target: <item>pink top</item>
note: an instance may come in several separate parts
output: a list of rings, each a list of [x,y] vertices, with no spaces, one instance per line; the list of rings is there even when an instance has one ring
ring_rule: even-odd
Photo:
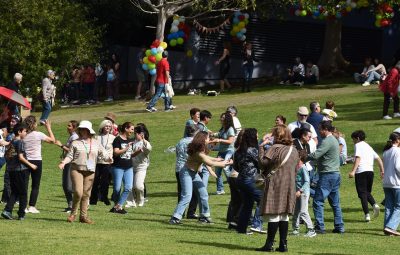
[[[28,160],[42,160],[41,149],[41,142],[47,138],[47,137],[44,133],[37,131],[33,131],[29,133],[28,133],[24,139],[23,140],[24,147],[26,152],[26,156]]]

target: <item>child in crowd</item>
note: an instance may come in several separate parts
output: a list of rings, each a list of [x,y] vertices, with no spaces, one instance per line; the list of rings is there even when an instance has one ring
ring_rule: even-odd
[[[335,111],[334,112],[335,104],[333,101],[330,100],[326,102],[326,107],[322,112],[322,113],[324,116],[324,120],[328,120],[332,121],[336,118],[338,117]]]
[[[308,211],[308,205],[310,194],[310,177],[306,165],[302,163],[307,161],[307,152],[304,150],[300,150],[299,153],[301,161],[301,166],[298,171],[296,177],[296,203],[293,215],[292,223],[293,231],[293,235],[299,235],[300,217],[304,222],[308,230],[304,237],[315,237],[316,235],[313,224]]]
[[[27,129],[25,125],[20,125],[14,128],[14,133],[15,137],[9,146],[5,154],[7,162],[7,168],[9,172],[11,190],[11,194],[6,206],[4,210],[1,215],[3,218],[11,220],[13,219],[12,212],[15,203],[19,198],[18,220],[24,220],[25,216],[25,209],[27,206],[27,200],[29,177],[29,173],[28,168],[31,168],[32,170],[36,170],[37,166],[31,163],[26,159],[24,146],[22,140],[27,134]]]
[[[355,145],[355,156],[354,154],[355,159],[354,164],[352,170],[349,174],[349,178],[355,177],[355,183],[357,192],[360,199],[365,216],[365,221],[369,222],[371,218],[369,213],[368,204],[369,203],[373,206],[374,214],[373,213],[374,218],[378,217],[380,208],[379,207],[371,193],[372,189],[373,181],[374,177],[373,166],[374,160],[376,160],[380,169],[381,175],[382,177],[384,170],[382,161],[378,155],[369,144],[364,141],[366,137],[364,130],[358,130],[353,132],[351,136]]]
[[[200,120],[200,109],[198,108],[194,108],[190,109],[190,119],[186,121],[185,126],[184,138],[189,137],[188,133],[187,132],[188,129],[185,127],[190,126],[197,126]]]
[[[339,143],[340,159],[340,164],[341,166],[347,164],[347,146],[346,142],[344,138],[344,135],[335,127],[333,132],[332,132],[334,136],[335,136]]]

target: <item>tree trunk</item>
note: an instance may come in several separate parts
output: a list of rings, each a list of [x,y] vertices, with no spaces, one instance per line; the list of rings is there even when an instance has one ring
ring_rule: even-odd
[[[331,74],[336,72],[341,71],[349,65],[349,62],[345,60],[342,54],[341,40],[342,22],[339,20],[327,20],[326,25],[324,43],[322,53],[318,62],[318,65],[322,74]]]
[[[158,17],[157,21],[156,38],[157,39],[161,41],[164,41],[164,34],[166,22],[168,17],[167,14],[167,10],[163,7],[162,7],[157,15]]]

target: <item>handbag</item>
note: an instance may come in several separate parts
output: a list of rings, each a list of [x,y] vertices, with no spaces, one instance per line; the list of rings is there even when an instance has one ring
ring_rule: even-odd
[[[171,78],[170,77],[168,83],[165,84],[165,92],[166,96],[169,96],[167,97],[172,98],[175,94],[173,89],[172,84]]]
[[[257,173],[254,177],[255,184],[257,188],[262,189],[264,188],[266,180],[271,178],[280,168],[282,166],[286,163],[289,158],[291,153],[293,149],[293,146],[290,146],[290,148],[287,154],[284,159],[279,166],[273,169],[269,172],[267,176],[265,176],[261,173]]]

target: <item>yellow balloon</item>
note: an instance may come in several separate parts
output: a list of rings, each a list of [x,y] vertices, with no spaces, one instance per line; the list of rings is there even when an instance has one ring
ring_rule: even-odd
[[[245,22],[242,21],[238,23],[238,27],[241,28],[239,30],[245,27]]]
[[[192,50],[188,50],[186,53],[187,57],[192,57],[193,55],[193,54]]]
[[[347,12],[351,12],[352,11],[352,7],[351,6],[347,6],[346,9]]]
[[[173,18],[173,20],[178,20],[179,18],[179,16],[178,15],[174,15]]]
[[[165,42],[161,42],[160,46],[165,50],[166,49],[168,44]]]
[[[156,58],[156,60],[157,62],[161,60],[162,59],[162,55],[163,54],[159,53],[155,56]]]
[[[144,57],[143,60],[143,61],[145,64],[149,64],[150,63],[148,59],[148,57]]]
[[[241,29],[240,30],[239,26],[235,25],[232,30],[232,32],[233,30],[235,34],[239,32]]]

